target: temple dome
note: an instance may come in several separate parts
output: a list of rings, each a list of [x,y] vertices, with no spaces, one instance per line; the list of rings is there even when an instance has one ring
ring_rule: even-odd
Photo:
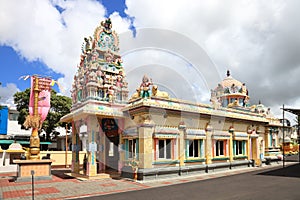
[[[230,75],[226,77],[221,83],[221,84],[224,88],[226,87],[230,88],[228,87],[231,87],[233,84],[238,87],[242,87],[243,84],[239,81],[235,79],[231,76]]]
[[[227,73],[227,77],[221,82],[218,85],[214,90],[211,90],[211,102],[213,102],[213,104],[219,103],[220,104],[224,107],[248,107],[249,105],[249,99],[248,92],[247,88],[245,84],[235,79],[230,75],[230,71],[228,69]]]

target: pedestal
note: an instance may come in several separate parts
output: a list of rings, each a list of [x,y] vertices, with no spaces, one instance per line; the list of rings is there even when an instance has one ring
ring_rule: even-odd
[[[51,166],[52,160],[15,160],[13,162],[18,165],[17,176],[16,182],[28,182],[32,180],[31,171],[34,170],[34,179],[37,180],[50,180],[52,179],[51,174]]]

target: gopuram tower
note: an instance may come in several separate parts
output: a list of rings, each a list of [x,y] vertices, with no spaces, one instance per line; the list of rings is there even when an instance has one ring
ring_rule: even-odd
[[[94,36],[86,37],[82,46],[82,54],[76,75],[74,77],[74,81],[72,87],[72,95],[73,109],[84,102],[91,100],[96,101],[107,102],[115,104],[124,104],[127,102],[128,94],[128,85],[125,79],[125,74],[123,69],[121,57],[119,53],[119,38],[115,31],[112,31],[111,19],[107,19],[101,22],[99,26],[95,29]]]
[[[106,19],[95,29],[93,37],[91,36],[84,38],[84,42],[82,46],[82,53],[76,74],[74,76],[74,81],[72,85],[72,104],[71,113],[63,117],[61,121],[72,122],[72,172],[79,173],[79,165],[84,165],[84,174],[88,176],[94,176],[100,171],[102,172],[108,168],[118,169],[119,151],[118,153],[119,136],[123,129],[124,123],[124,116],[121,110],[127,103],[128,95],[128,84],[126,80],[121,57],[119,53],[119,39],[117,33],[112,30],[112,24],[110,19]],[[78,154],[81,150],[86,153],[84,161]],[[107,152],[114,152],[109,154]]]

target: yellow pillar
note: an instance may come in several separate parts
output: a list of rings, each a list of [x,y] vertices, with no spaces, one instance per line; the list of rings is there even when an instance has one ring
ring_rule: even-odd
[[[212,162],[212,133],[213,127],[212,129],[211,125],[208,125],[206,128],[206,141],[205,150],[206,164],[211,164]]]
[[[87,123],[88,141],[88,153],[87,172],[86,176],[96,176],[97,174],[97,168],[96,157],[97,145],[96,140],[99,133],[98,130],[99,130],[97,126],[98,125],[98,121],[96,116],[91,116],[87,117]]]
[[[258,150],[258,138],[253,138],[252,140],[251,138],[252,148],[252,156],[254,160],[256,165],[260,165],[260,162]]]
[[[139,129],[139,158],[138,162],[139,168],[152,168],[153,156],[152,152],[153,146],[153,142],[152,135],[154,130],[152,129],[154,128],[153,125],[149,124],[143,124]]]
[[[179,125],[179,133],[180,131],[179,135],[178,152],[179,166],[183,166],[186,164],[184,163],[185,157],[185,151],[184,136],[186,129],[186,125]]]
[[[251,139],[248,133],[247,140],[247,147],[246,145],[247,149],[246,147],[247,155],[247,159],[249,160],[253,158],[251,158],[250,149]]]
[[[230,133],[229,148],[229,161],[232,162],[234,160],[233,155],[233,138],[234,128],[230,128],[229,133]]]

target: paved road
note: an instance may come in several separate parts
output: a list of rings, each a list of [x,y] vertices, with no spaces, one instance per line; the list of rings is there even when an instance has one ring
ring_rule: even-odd
[[[206,200],[233,200],[237,199],[246,200],[300,200],[300,164],[293,164],[295,165],[290,165],[283,169],[281,166],[275,168],[256,171],[218,178],[179,184],[163,187],[151,188],[143,190],[119,193],[94,197],[83,198],[87,200],[130,200],[180,200],[184,199],[193,200],[205,199]]]
[[[285,157],[285,161],[288,162],[299,162],[299,154],[294,154],[296,155],[286,155]]]

